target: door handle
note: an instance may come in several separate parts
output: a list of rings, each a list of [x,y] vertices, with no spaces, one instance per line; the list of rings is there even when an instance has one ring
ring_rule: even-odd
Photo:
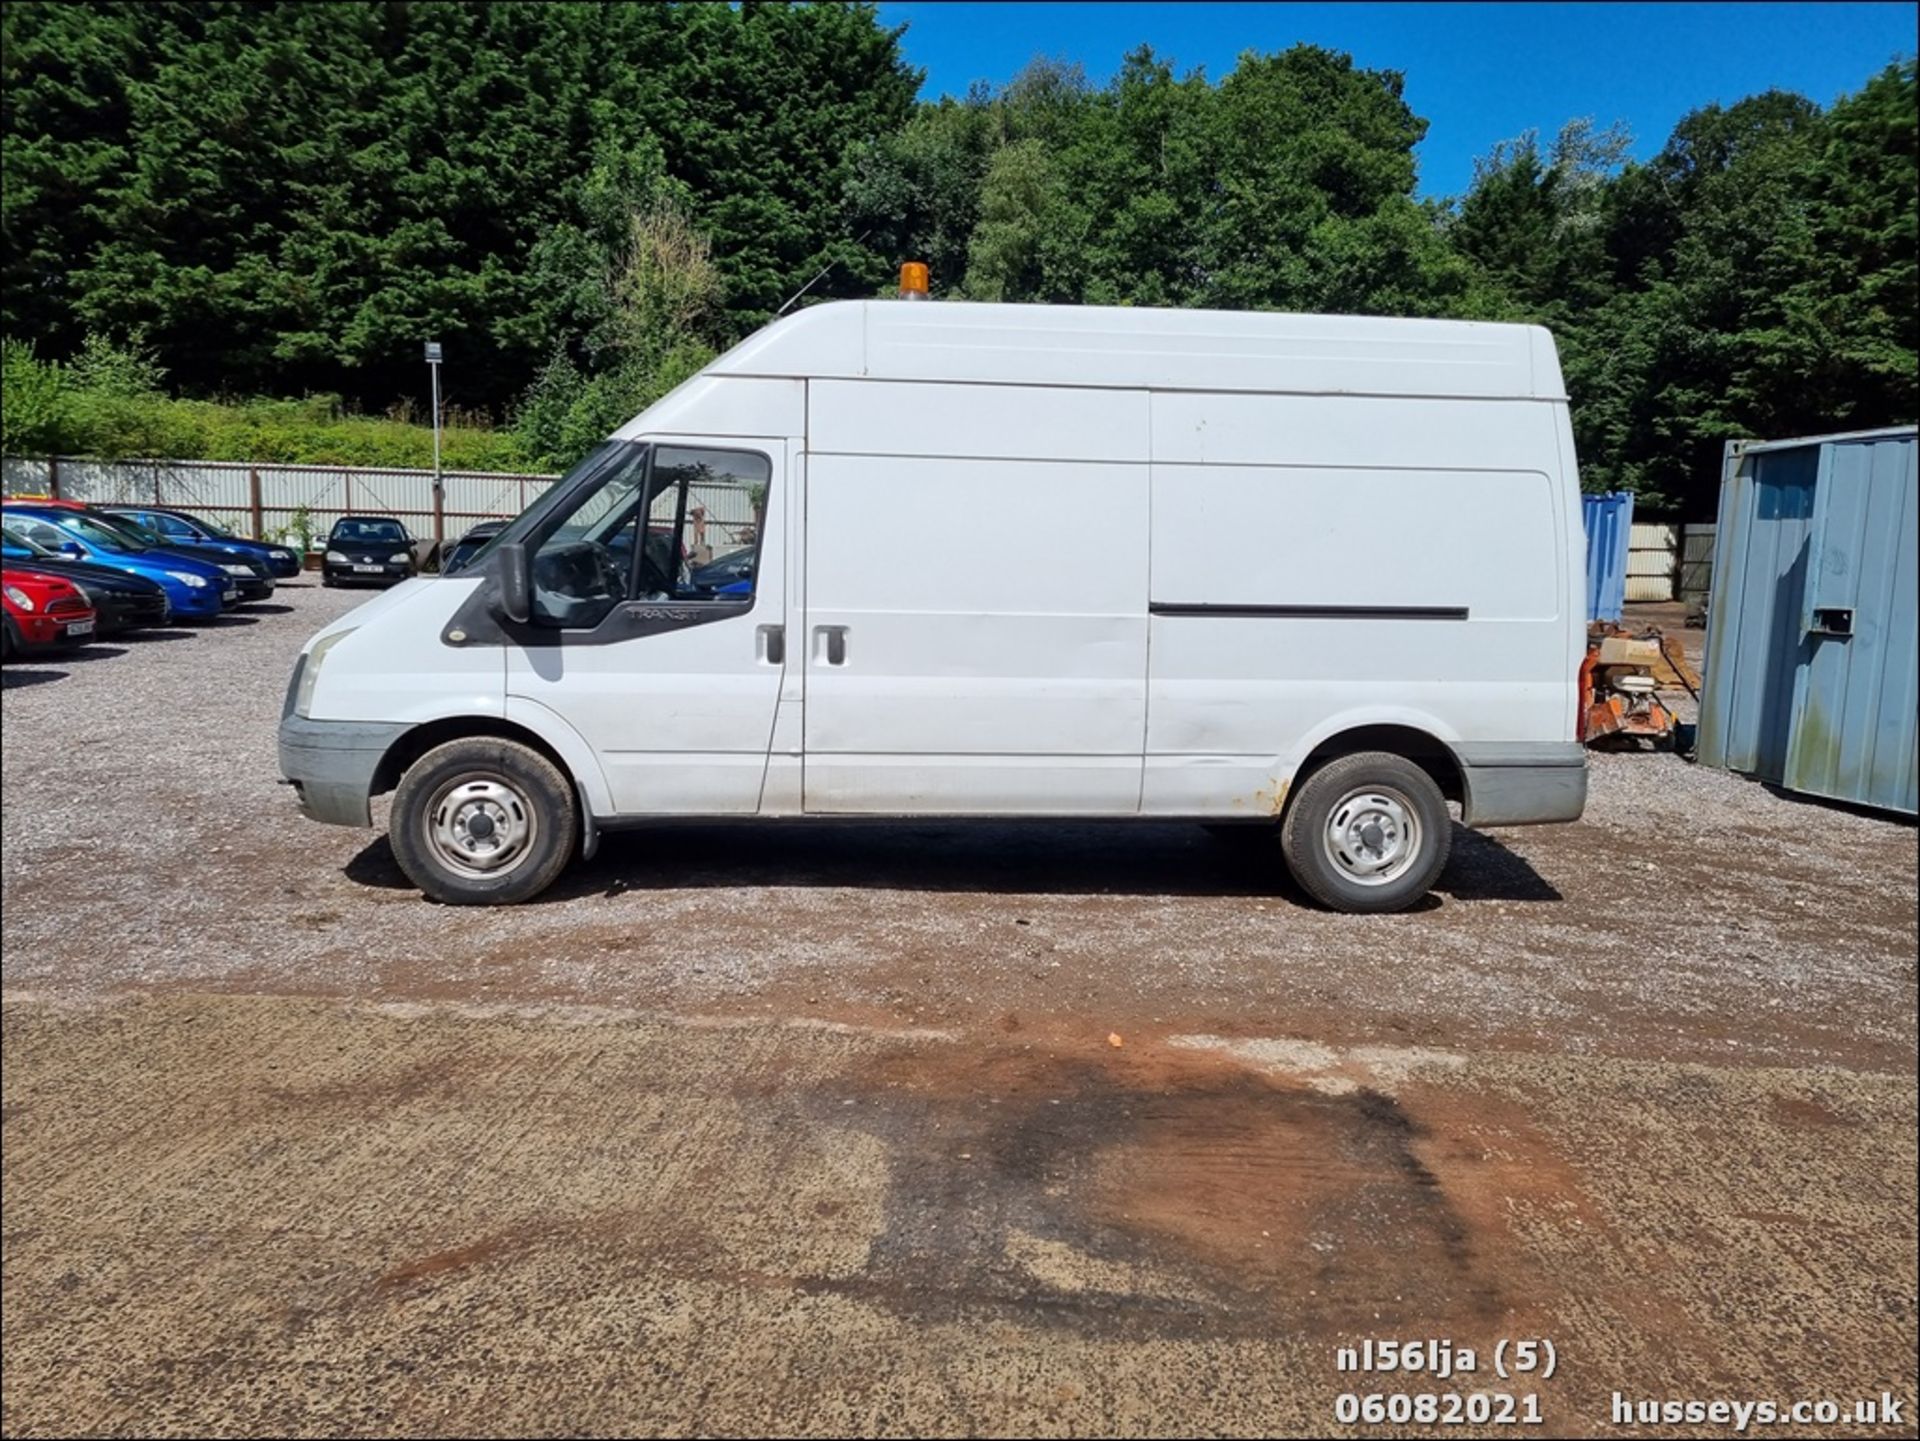
[[[814,654],[816,660],[830,666],[844,666],[846,659],[846,636],[848,627],[841,625],[825,625],[814,628]]]
[[[776,625],[760,625],[756,631],[757,660],[765,664],[776,666],[784,664],[784,626]]]

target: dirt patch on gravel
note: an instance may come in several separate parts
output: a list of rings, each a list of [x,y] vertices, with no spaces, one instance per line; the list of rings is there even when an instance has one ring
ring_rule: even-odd
[[[1914,1354],[1911,1084],[1885,1078],[1473,1053],[1456,1065],[1408,1048],[1198,1047],[1143,1033],[1117,1047],[1047,1032],[952,1038],[785,1024],[665,1023],[607,1012],[178,995],[109,1004],[17,999],[6,1007],[6,1429],[250,1433],[296,1430],[482,1434],[519,1431],[1324,1432],[1338,1391],[1388,1382],[1338,1372],[1335,1348],[1367,1338],[1444,1338],[1485,1355],[1502,1338],[1549,1336],[1567,1360],[1559,1379],[1538,1385],[1550,1435],[1604,1432],[1611,1388],[1676,1394],[1849,1395],[1899,1385]]]

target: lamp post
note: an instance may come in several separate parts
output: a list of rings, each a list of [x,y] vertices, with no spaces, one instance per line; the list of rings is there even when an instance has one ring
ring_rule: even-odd
[[[433,508],[434,548],[437,556],[444,544],[444,492],[442,470],[441,429],[441,413],[439,371],[443,356],[441,342],[427,341],[425,345],[425,359],[429,366],[431,379],[433,442]]]

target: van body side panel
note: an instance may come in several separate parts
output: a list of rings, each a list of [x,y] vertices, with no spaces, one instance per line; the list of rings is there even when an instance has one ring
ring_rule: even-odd
[[[805,808],[809,813],[1123,815],[1137,812],[1145,718],[1147,534],[1146,397],[1138,392],[815,381],[811,384],[806,539],[805,677]]]
[[[1361,725],[1410,725],[1456,748],[1484,742],[1564,742],[1577,661],[1567,650],[1565,505],[1553,406],[1541,403],[1184,395],[1154,397],[1150,673],[1143,811],[1154,815],[1277,815],[1297,766],[1322,740]]]

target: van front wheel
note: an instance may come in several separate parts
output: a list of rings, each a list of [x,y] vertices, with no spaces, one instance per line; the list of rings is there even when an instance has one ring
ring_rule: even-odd
[[[575,793],[567,777],[543,754],[518,742],[488,736],[447,742],[427,752],[406,771],[396,790],[389,821],[390,842],[401,869],[429,897],[450,904],[514,904],[546,890],[571,859],[579,827]]]
[[[1401,756],[1381,751],[1344,756],[1313,772],[1294,794],[1282,826],[1282,849],[1293,877],[1313,898],[1332,909],[1352,913],[1378,913],[1402,910],[1426,894],[1445,866],[1451,843],[1451,822],[1441,790],[1422,768]]]

